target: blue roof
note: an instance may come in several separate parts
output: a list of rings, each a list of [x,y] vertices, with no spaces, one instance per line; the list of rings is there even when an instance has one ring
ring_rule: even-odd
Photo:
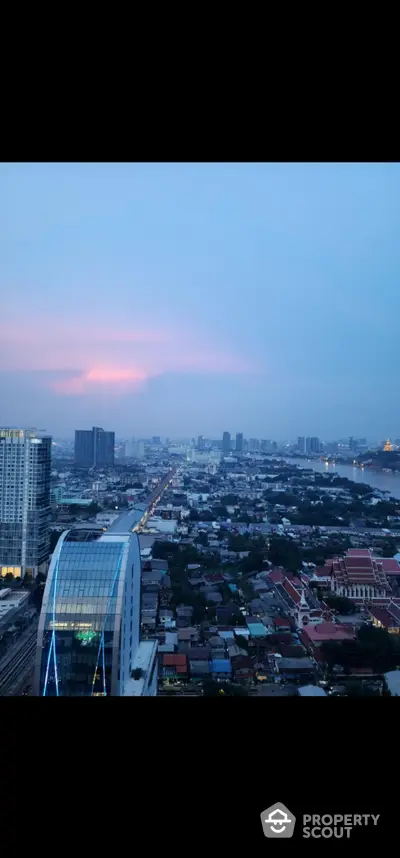
[[[213,659],[211,663],[212,667],[211,666],[212,672],[224,673],[231,674],[231,663],[229,659]]]
[[[248,626],[249,631],[251,636],[256,637],[265,637],[267,633],[267,630],[263,623],[249,623]]]

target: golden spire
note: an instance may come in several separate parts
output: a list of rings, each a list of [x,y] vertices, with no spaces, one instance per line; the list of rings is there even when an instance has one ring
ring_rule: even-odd
[[[383,451],[389,452],[393,450],[393,446],[390,440],[391,439],[388,439],[385,444],[383,449],[385,450]]]

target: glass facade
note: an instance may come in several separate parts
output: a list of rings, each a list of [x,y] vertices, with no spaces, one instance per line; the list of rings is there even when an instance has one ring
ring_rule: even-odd
[[[75,464],[79,467],[89,468],[96,467],[114,467],[115,433],[105,431],[99,427],[93,427],[92,430],[75,430]]]
[[[140,588],[140,553],[137,535],[101,539],[87,543],[68,541],[68,534],[60,539],[53,556],[45,591],[39,627],[35,685],[39,696],[105,696],[119,694],[120,680],[124,680],[138,643]]]

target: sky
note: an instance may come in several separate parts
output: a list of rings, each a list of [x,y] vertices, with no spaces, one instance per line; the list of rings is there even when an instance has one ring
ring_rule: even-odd
[[[29,163],[0,165],[0,426],[35,426],[61,438],[73,437],[74,429],[100,425],[120,436],[221,437],[224,430],[252,437],[281,440],[309,434],[329,440],[351,435],[371,438],[400,437],[400,415],[398,391],[400,290],[400,164],[182,163],[153,164]]]

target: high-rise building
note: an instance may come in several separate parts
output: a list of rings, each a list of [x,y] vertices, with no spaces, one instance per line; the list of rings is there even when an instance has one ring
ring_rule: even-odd
[[[297,440],[297,448],[300,454],[301,453],[305,453],[306,451],[306,440],[304,436],[299,436]]]
[[[236,436],[236,451],[239,452],[243,452],[243,433],[237,433]]]
[[[258,451],[260,448],[260,444],[259,439],[254,438],[250,438],[252,439],[249,439],[249,451],[254,452]]]
[[[306,440],[306,451],[307,453],[318,454],[320,451],[320,441],[318,437],[307,437]]]
[[[115,433],[106,431],[99,427],[93,427],[92,430],[75,430],[75,466],[85,468],[93,468],[114,467]]]
[[[223,454],[225,455],[229,455],[231,448],[231,436],[229,432],[224,432],[223,435],[222,442],[222,446]]]
[[[46,573],[49,554],[50,493],[51,459],[51,437],[43,436],[35,430],[1,428],[0,433],[0,574],[4,577],[8,572],[19,578],[28,573],[35,577],[40,572]]]
[[[161,444],[161,437],[159,436],[153,436],[152,439],[152,445],[155,446],[160,446]]]
[[[144,457],[145,449],[145,444],[143,440],[138,440],[136,444],[136,449],[135,454],[136,458],[141,459],[145,458]]]
[[[125,442],[125,457],[128,458],[132,458],[135,456],[136,452],[136,441],[135,437],[131,437],[129,441]]]
[[[205,442],[205,438],[204,435],[200,435],[198,436],[197,445],[197,449],[201,451],[201,450],[205,450],[205,446],[206,446]]]
[[[157,686],[157,641],[140,641],[140,608],[141,562],[138,535],[131,529],[137,524],[138,512],[132,511],[119,517],[100,539],[88,542],[75,541],[71,530],[61,536],[53,554],[45,589],[39,623],[35,670],[34,690],[37,696],[154,696]]]

